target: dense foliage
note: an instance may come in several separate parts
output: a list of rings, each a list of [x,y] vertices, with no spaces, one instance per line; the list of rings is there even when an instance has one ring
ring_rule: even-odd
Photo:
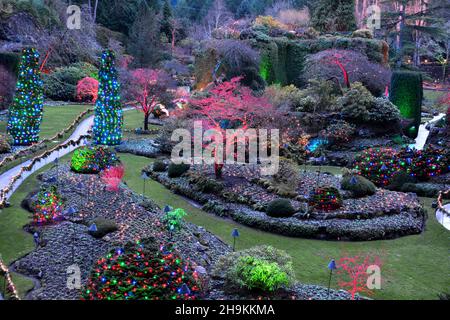
[[[268,246],[260,246],[232,253],[220,257],[213,270],[213,275],[225,279],[225,289],[228,291],[238,291],[244,288],[270,293],[281,288],[288,288],[294,283],[294,273],[292,265],[292,259],[288,254],[281,250]]]
[[[272,201],[268,204],[267,211],[267,215],[278,218],[290,217],[291,216],[295,213],[295,209],[293,207],[291,203],[288,199],[277,199]]]
[[[81,173],[91,174],[92,173],[98,173],[106,168],[114,166],[119,164],[119,160],[114,152],[113,152],[107,148],[101,147],[96,147],[84,146],[74,151],[71,161],[71,168],[74,172]]]

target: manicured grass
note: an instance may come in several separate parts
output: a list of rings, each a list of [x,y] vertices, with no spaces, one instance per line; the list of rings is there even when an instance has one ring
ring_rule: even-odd
[[[78,115],[90,107],[89,105],[67,105],[65,106],[44,106],[44,111],[42,123],[40,129],[41,129],[40,136],[41,139],[48,138],[54,136],[58,132],[68,127]],[[0,121],[0,132],[5,133],[7,124],[6,121]]]
[[[124,124],[123,129],[126,130],[134,130],[138,128],[143,128],[144,126],[144,114],[140,111],[136,109],[132,109],[134,110],[128,110],[124,115]],[[131,132],[125,132],[124,134],[124,138],[142,138],[144,137],[141,135],[137,135]],[[161,129],[161,126],[153,125],[149,125],[149,129],[152,130],[157,129]],[[153,136],[144,136],[146,138],[150,138]]]
[[[327,286],[328,276],[327,264],[331,258],[337,259],[345,255],[366,254],[379,255],[383,261],[382,270],[382,289],[375,292],[373,299],[436,299],[439,293],[448,292],[449,284],[447,274],[450,267],[448,256],[448,231],[436,222],[431,205],[432,199],[422,199],[430,215],[425,233],[415,236],[410,236],[394,240],[367,242],[333,242],[292,238],[260,231],[240,225],[230,220],[223,219],[207,213],[192,205],[184,198],[172,193],[159,183],[149,180],[146,184],[146,195],[161,206],[168,204],[174,207],[184,208],[188,213],[187,220],[203,227],[212,232],[228,243],[232,243],[231,231],[237,227],[240,231],[241,235],[237,242],[237,250],[263,244],[268,244],[286,251],[292,256],[297,277],[301,282]],[[0,252],[5,262],[10,263],[31,251],[34,247],[31,235],[23,231],[23,226],[30,221],[30,213],[20,208],[20,203],[27,193],[36,187],[35,173],[22,184],[11,199],[12,207],[3,209],[0,213]],[[143,181],[140,177],[142,168],[151,163],[151,159],[122,153],[120,157],[126,168],[124,180],[128,186],[141,194],[143,189]],[[16,275],[14,280],[21,296],[33,285],[30,280]],[[337,288],[336,278],[333,278],[332,287]],[[334,168],[334,173],[340,173],[340,168]],[[333,168],[329,167],[326,171],[331,172]],[[63,158],[69,159],[70,155]]]
[[[338,259],[343,256],[349,255],[364,254],[379,255],[382,260],[382,289],[375,292],[373,298],[378,299],[437,299],[438,294],[449,290],[449,281],[447,275],[450,268],[450,261],[448,257],[448,231],[437,222],[434,216],[434,211],[431,207],[432,199],[422,199],[430,215],[425,232],[420,235],[404,237],[399,239],[393,240],[366,242],[333,242],[284,237],[279,235],[263,232],[208,214],[192,205],[184,198],[174,194],[155,181],[149,180],[146,184],[146,195],[151,198],[160,206],[168,205],[185,209],[189,214],[186,219],[191,222],[204,227],[215,234],[228,243],[232,243],[231,231],[235,228],[239,228],[241,235],[237,242],[237,250],[263,244],[268,244],[286,251],[292,256],[297,277],[301,282],[327,286],[328,276],[327,263],[333,258]],[[140,168],[150,164],[152,160],[142,157],[125,154],[119,155],[126,167],[125,180],[128,186],[141,194],[143,190],[143,181],[140,177]],[[336,278],[331,285],[337,289]],[[340,173],[340,168],[334,168],[334,173]],[[331,172],[332,167],[328,167],[326,171]]]
[[[428,90],[424,90],[424,98],[434,103],[441,97],[446,93],[443,91]]]

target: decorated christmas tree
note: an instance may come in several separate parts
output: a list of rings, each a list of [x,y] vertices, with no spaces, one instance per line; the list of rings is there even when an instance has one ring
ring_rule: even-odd
[[[39,128],[42,120],[43,106],[43,83],[40,76],[39,65],[39,53],[33,48],[23,49],[21,62],[19,69],[18,80],[16,86],[16,91],[13,102],[9,109],[9,116],[7,129],[9,134],[12,136],[14,145],[29,145],[39,141]]]
[[[101,64],[99,72],[99,84],[98,97],[95,108],[95,115],[93,132],[94,134],[94,141],[96,144],[107,145],[116,145],[120,144],[122,136],[122,128],[123,118],[120,99],[118,77],[115,65],[115,56],[113,52],[109,50],[105,50],[102,54],[101,59]]]

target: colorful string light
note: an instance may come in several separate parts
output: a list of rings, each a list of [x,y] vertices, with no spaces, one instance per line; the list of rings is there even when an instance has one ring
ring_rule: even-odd
[[[0,274],[2,274],[3,275],[7,285],[6,287],[9,292],[10,292],[11,296],[12,299],[16,300],[20,300],[20,298],[17,290],[12,280],[9,270],[0,258]]]
[[[317,210],[324,211],[333,211],[338,209],[343,206],[343,202],[342,197],[338,189],[333,187],[320,187],[313,190],[310,195],[309,200],[309,205]]]
[[[39,65],[39,53],[33,48],[27,48],[22,50],[22,55],[14,99],[9,109],[9,115],[7,129],[8,133],[12,136],[14,145],[30,145],[39,141],[40,125],[42,120],[43,110],[43,83],[40,76]]]
[[[450,150],[433,148],[430,147],[424,150],[420,150],[404,148],[399,151],[389,148],[372,148],[365,150],[355,157],[353,164],[354,168],[363,176],[367,178],[379,186],[386,186],[390,184],[394,176],[400,172],[405,172],[411,176],[423,181],[435,176],[443,174],[450,171]]]
[[[73,155],[71,161],[71,168],[74,172],[81,173],[91,174],[92,173],[96,174],[105,169],[111,167],[118,165],[120,162],[116,154],[107,148],[99,146],[85,146],[76,150]]]
[[[115,54],[110,50],[105,50],[102,54],[100,63],[99,76],[99,84],[98,97],[95,108],[95,114],[93,132],[93,139],[96,144],[107,145],[116,145],[120,144],[122,136],[123,114],[119,93],[120,87],[117,79],[118,75],[115,65]]]
[[[176,254],[169,249],[162,247],[155,253],[147,251],[138,241],[135,250],[119,248],[98,260],[89,280],[87,287],[82,296],[86,300],[194,300],[199,293],[198,281],[196,272]]]
[[[34,205],[34,212],[33,219],[36,224],[45,224],[53,222],[62,219],[63,201],[61,196],[57,190],[57,186],[49,186],[51,187],[41,190],[38,194],[38,198]]]

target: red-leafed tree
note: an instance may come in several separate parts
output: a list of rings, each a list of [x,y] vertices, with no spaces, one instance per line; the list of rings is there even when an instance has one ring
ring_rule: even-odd
[[[372,294],[372,290],[368,286],[368,280],[371,275],[368,272],[370,266],[376,266],[381,267],[381,262],[379,257],[363,256],[355,256],[353,257],[344,257],[339,260],[337,264],[338,285],[343,288],[347,290],[351,295],[351,296],[354,301],[356,293],[364,293],[369,295]]]
[[[118,191],[118,189],[124,175],[124,170],[125,172],[124,166],[120,165],[120,166],[111,167],[106,169],[102,172],[101,177],[102,181],[107,185],[107,189],[111,191]]]
[[[186,111],[190,116],[202,120],[205,130],[214,129],[222,133],[224,145],[227,151],[235,147],[235,137],[229,137],[229,140],[226,139],[225,129],[240,129],[244,130],[249,129],[267,128],[267,124],[276,117],[276,110],[266,97],[258,97],[253,94],[252,90],[241,85],[241,77],[235,77],[229,81],[221,83],[209,91],[207,97],[190,99],[190,107]],[[220,179],[223,166],[223,162],[216,158],[215,169],[216,177]]]
[[[144,113],[144,130],[148,130],[148,123],[150,115],[154,112],[157,105],[169,100],[171,100],[166,96],[170,95],[168,89],[172,88],[173,84],[172,80],[167,73],[161,70],[145,69],[142,68],[131,71],[130,83],[128,93],[137,103],[136,108]]]
[[[76,90],[77,90],[77,99],[80,101],[89,102],[93,103],[97,100],[98,94],[98,87],[99,83],[96,79],[89,77],[85,77],[78,82]]]

